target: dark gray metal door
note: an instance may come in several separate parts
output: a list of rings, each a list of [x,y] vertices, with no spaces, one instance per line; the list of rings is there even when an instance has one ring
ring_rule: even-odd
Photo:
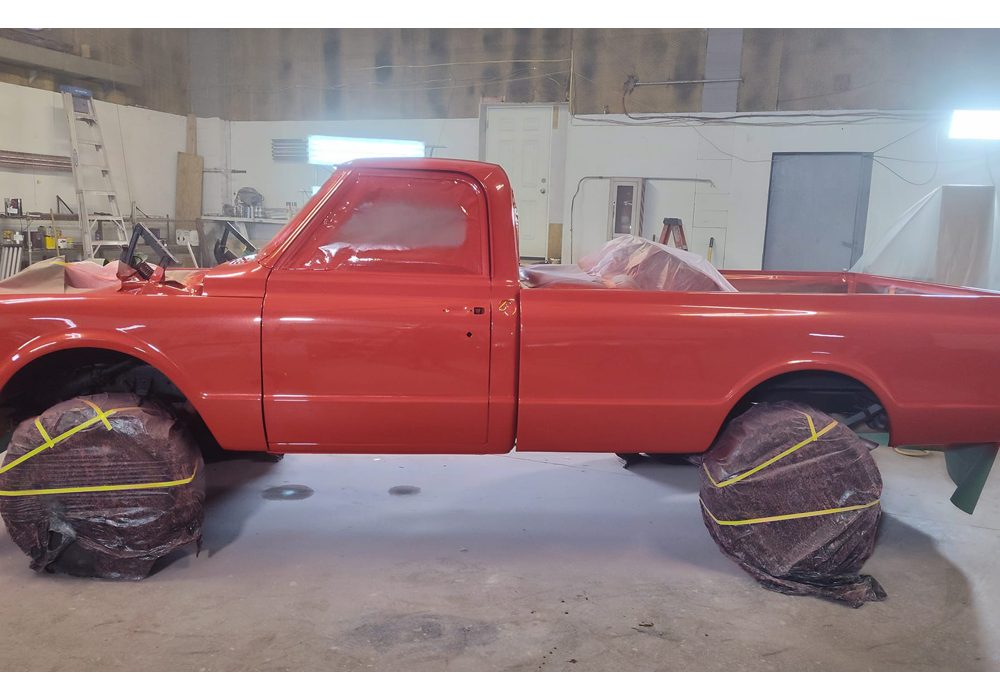
[[[864,153],[773,153],[762,269],[800,271],[837,271],[849,269],[863,252],[872,167],[872,154]]]

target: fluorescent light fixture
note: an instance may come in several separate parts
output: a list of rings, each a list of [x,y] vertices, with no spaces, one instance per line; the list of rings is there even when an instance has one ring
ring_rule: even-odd
[[[954,110],[949,136],[952,138],[963,139],[1000,140],[1000,111],[984,110]]]
[[[400,140],[334,137],[330,136],[308,136],[308,157],[309,163],[321,165],[337,165],[358,158],[399,157],[422,157],[426,154],[424,142]]]

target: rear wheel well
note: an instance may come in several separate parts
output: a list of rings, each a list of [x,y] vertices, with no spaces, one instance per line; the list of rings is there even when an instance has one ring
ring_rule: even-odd
[[[803,370],[779,375],[759,384],[744,395],[734,406],[727,419],[725,424],[757,403],[783,401],[794,401],[841,418],[855,417],[866,411],[870,413],[859,420],[873,431],[888,432],[890,428],[888,416],[878,395],[862,382],[847,375],[835,372],[819,370]]]

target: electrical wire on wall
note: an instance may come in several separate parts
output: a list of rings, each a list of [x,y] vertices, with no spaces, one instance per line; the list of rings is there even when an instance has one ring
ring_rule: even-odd
[[[941,163],[974,162],[980,157],[947,161],[940,161],[940,132],[946,117],[939,112],[905,113],[891,113],[875,111],[844,113],[844,119],[833,114],[818,112],[798,112],[788,115],[797,117],[796,121],[757,121],[780,113],[742,113],[718,117],[702,115],[671,115],[653,114],[637,115],[629,112],[626,99],[635,89],[637,82],[634,76],[629,76],[622,89],[622,110],[625,121],[618,119],[573,116],[574,121],[593,122],[619,125],[680,126],[693,128],[698,136],[722,155],[746,163],[770,163],[772,158],[758,159],[747,159],[724,150],[699,130],[697,126],[721,124],[756,126],[838,126],[882,122],[923,122],[919,127],[874,150],[872,157],[874,161],[895,177],[913,186],[925,186],[936,180]],[[935,135],[935,160],[926,161],[877,155],[882,151],[936,124],[938,129]],[[932,174],[924,181],[914,181],[902,175],[883,161],[891,161],[935,165]],[[990,166],[988,153],[985,153],[985,164],[992,183],[994,179]],[[817,117],[804,120],[800,117]]]
[[[875,110],[842,112],[835,110],[824,111],[766,112],[743,112],[718,116],[702,114],[664,114],[649,105],[631,98],[648,112],[640,115],[629,112],[625,99],[630,94],[629,87],[634,88],[634,75],[629,77],[622,89],[622,102],[623,118],[571,115],[574,124],[588,124],[639,125],[673,127],[716,124],[744,124],[769,127],[788,126],[840,126],[848,124],[880,122],[926,122],[930,117],[941,116],[936,112],[912,112],[904,113]],[[572,78],[585,80],[600,89],[607,89],[596,81],[578,72],[573,72]],[[797,121],[775,120],[780,116],[794,117]],[[808,121],[802,121],[802,117],[814,117]]]
[[[650,122],[634,115],[623,115],[626,120],[609,117],[596,117],[573,115],[574,124],[600,124],[669,127],[683,127],[695,125],[743,125],[759,127],[804,126],[839,126],[870,123],[923,122],[938,113],[922,113],[902,114],[876,111],[862,112],[853,111],[849,112],[830,111],[832,112],[773,112],[769,113],[753,112],[735,114],[728,116],[712,117],[694,114],[676,115],[655,115]],[[777,121],[772,119],[777,116],[788,116],[796,120]],[[765,119],[771,117],[772,121],[751,121]],[[803,122],[802,117],[815,117]]]
[[[782,126],[841,126],[858,124],[919,123],[917,127],[873,150],[870,157],[890,174],[902,181],[917,187],[927,186],[938,179],[941,163],[966,163],[983,159],[991,182],[995,183],[988,149],[979,157],[955,159],[943,162],[940,157],[940,138],[947,119],[941,112],[888,113],[880,111],[854,111],[842,114],[821,112],[799,112],[787,115],[796,119],[780,119],[781,113],[743,113],[716,117],[702,114],[680,115],[647,114],[637,115],[630,112],[627,99],[636,86],[636,79],[630,75],[622,90],[622,117],[591,117],[572,115],[572,123],[586,125],[610,124],[626,126],[688,127],[717,152],[732,160],[754,164],[772,163],[771,153],[767,158],[750,159],[725,151],[698,127],[707,125]],[[891,147],[935,126],[933,160],[907,159],[880,154]],[[933,165],[933,170],[927,178],[919,180],[906,177],[891,166],[891,162]],[[571,256],[575,255],[573,248],[573,227],[576,199],[585,180],[602,178],[590,176],[580,180],[571,202],[569,239]],[[573,75],[595,84],[589,77]]]
[[[937,178],[940,164],[972,163],[982,160],[987,174],[992,184],[996,185],[991,167],[989,146],[985,147],[981,156],[948,160],[941,160],[939,156],[941,132],[945,125],[941,119],[936,122],[930,122],[922,127],[899,138],[874,151],[873,160],[894,176],[909,184],[922,187],[930,184]],[[881,151],[935,124],[939,125],[934,137],[935,158],[931,161],[876,155]],[[922,182],[916,182],[905,177],[889,166],[885,161],[916,164],[934,164],[932,175]]]

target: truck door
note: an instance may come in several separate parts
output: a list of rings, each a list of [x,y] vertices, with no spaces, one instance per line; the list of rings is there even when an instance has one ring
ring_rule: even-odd
[[[479,183],[456,173],[373,169],[353,172],[278,263],[269,277],[263,310],[262,351],[265,425],[270,449],[277,451],[384,452],[473,451],[487,442],[491,325],[486,202]]]

